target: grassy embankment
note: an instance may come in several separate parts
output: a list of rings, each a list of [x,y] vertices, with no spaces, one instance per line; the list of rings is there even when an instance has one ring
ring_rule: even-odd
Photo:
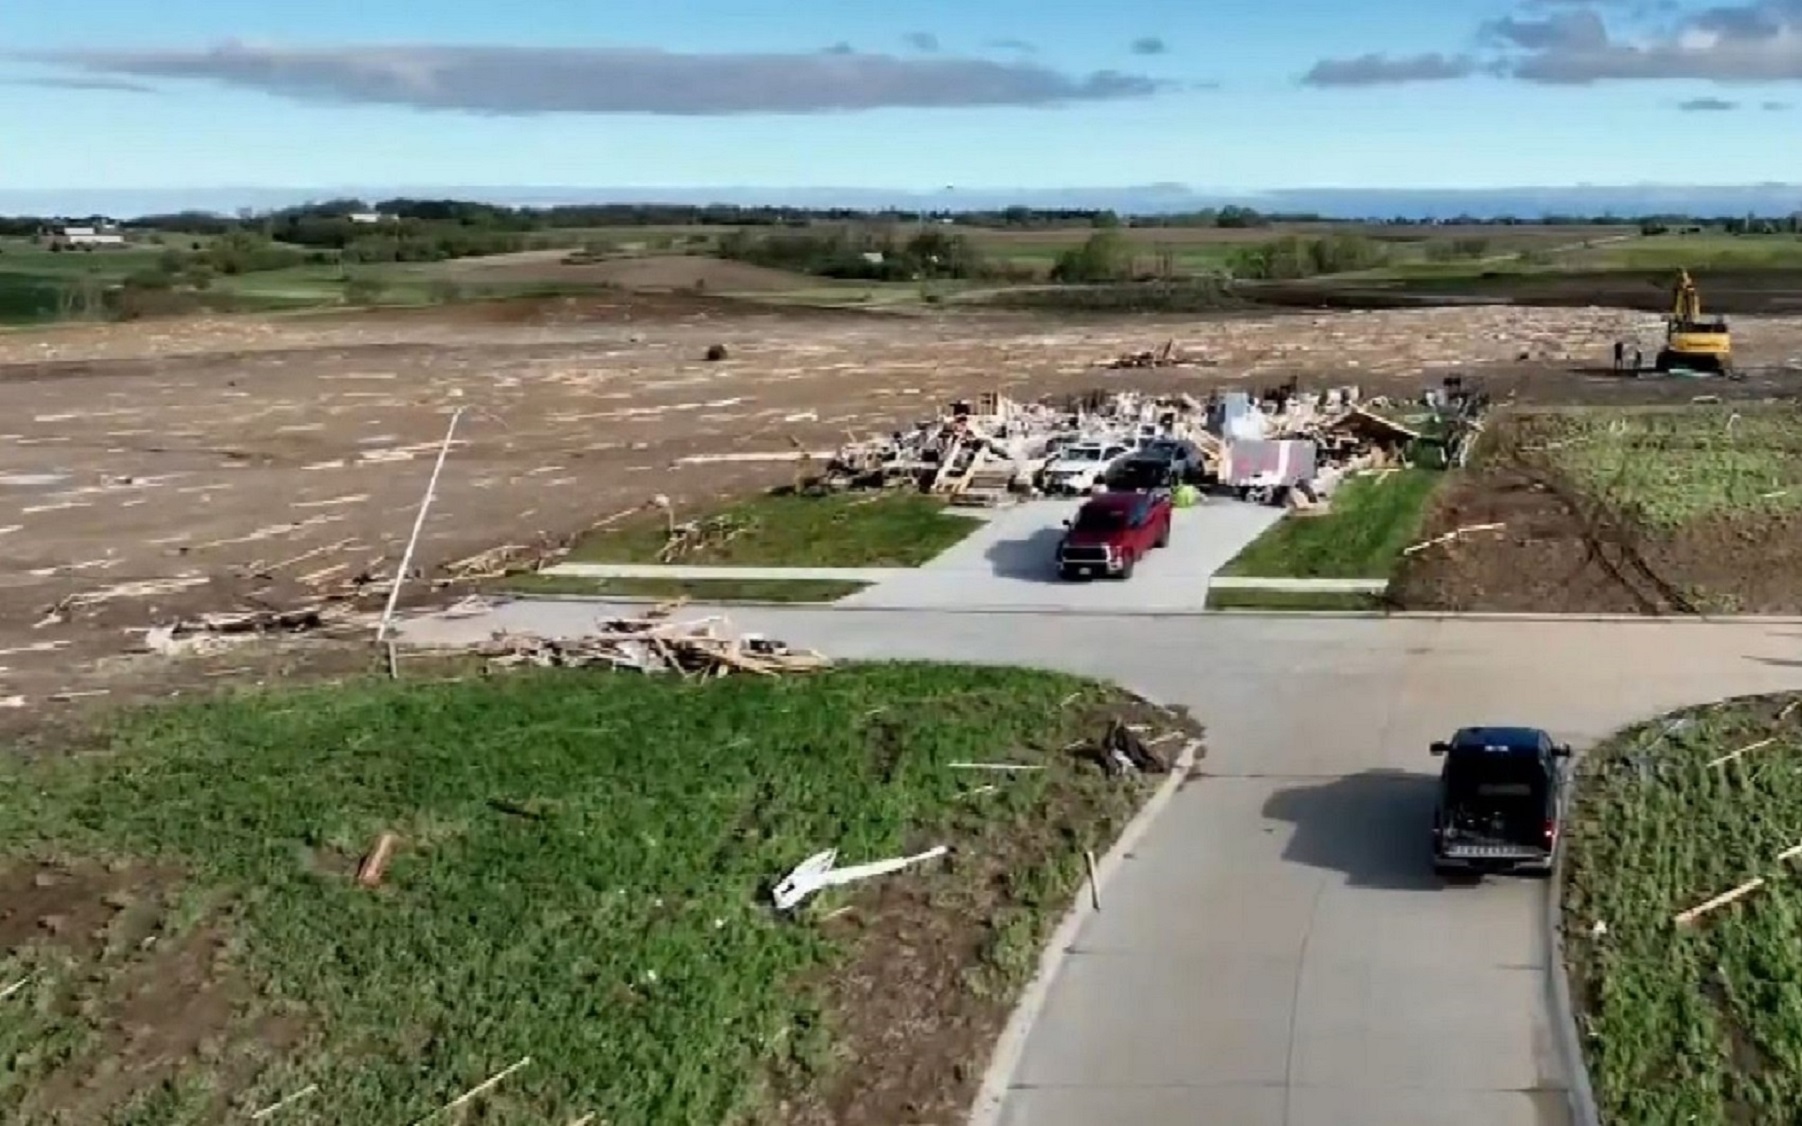
[[[526,1057],[477,1107],[485,1122],[660,1122],[789,1121],[855,1105],[866,1120],[899,1120],[901,1098],[944,1118],[958,1112],[1043,938],[1078,886],[1084,848],[1103,849],[1150,784],[1109,779],[1063,749],[1120,712],[1172,727],[1106,688],[1060,675],[1016,670],[897,664],[703,683],[633,674],[541,671],[438,682],[370,682],[236,695],[115,716],[80,755],[0,763],[0,1018],[0,1118],[25,1126],[56,1121],[143,1126],[230,1122],[299,1093],[287,1116],[359,1126],[413,1122]],[[813,851],[837,846],[848,864],[942,844],[954,857],[862,888],[825,892],[792,921],[768,907],[768,885]],[[358,857],[388,831],[401,842],[378,889],[358,885]],[[951,769],[951,762],[1030,762],[1044,768],[1000,776]],[[898,1049],[889,1040],[895,1021],[923,1031]]]
[[[1584,758],[1570,837],[1565,904],[1567,954],[1589,1068],[1604,1121],[1715,1124],[1792,1122],[1802,1096],[1802,948],[1797,941],[1802,899],[1795,863],[1778,857],[1802,841],[1802,743],[1794,697],[1735,702],[1660,719],[1620,734]],[[1756,878],[1769,883],[1682,926],[1675,916]]]

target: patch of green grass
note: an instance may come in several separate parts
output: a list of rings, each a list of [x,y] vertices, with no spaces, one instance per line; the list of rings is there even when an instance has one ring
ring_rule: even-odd
[[[982,523],[977,518],[949,511],[940,499],[918,494],[814,496],[769,494],[738,502],[710,513],[677,513],[678,520],[722,520],[744,529],[728,540],[714,540],[669,562],[693,565],[860,567],[904,567],[924,564],[969,535]],[[656,516],[604,530],[577,545],[568,558],[573,562],[656,564],[667,540],[667,519]]]
[[[177,926],[223,934],[227,961],[250,988],[229,1044],[268,1011],[290,1013],[306,1030],[251,1079],[231,1077],[218,1049],[184,1058],[167,1097],[106,1119],[141,1126],[196,1122],[190,1091],[234,1088],[236,1115],[316,1082],[320,1093],[298,1113],[352,1126],[409,1123],[525,1055],[534,1060],[482,1102],[484,1122],[565,1122],[585,1113],[613,1123],[729,1123],[760,1107],[771,1072],[818,1083],[841,1017],[822,986],[893,905],[854,928],[824,928],[819,917],[856,891],[828,892],[798,920],[778,919],[767,906],[767,885],[813,851],[836,846],[848,864],[949,842],[959,859],[889,880],[923,880],[935,933],[955,916],[976,933],[992,918],[989,963],[967,971],[1005,994],[1026,980],[1030,948],[1076,891],[1082,848],[1104,848],[1144,791],[1081,766],[1061,749],[1117,706],[1115,691],[1064,675],[997,668],[885,663],[784,678],[737,677],[719,681],[549,670],[448,682],[353,681],[342,686],[238,695],[120,715],[92,754],[0,766],[0,854],[15,859],[131,861],[185,874]],[[47,1076],[94,1041],[106,998],[158,947],[124,941],[87,967],[34,942],[0,957],[0,983],[37,971],[14,1023],[1,1023],[0,1118],[41,1123]],[[1001,759],[1043,763],[974,801],[972,776],[947,764]],[[385,830],[403,839],[379,891],[352,879],[357,857]]]
[[[1777,512],[1802,505],[1802,411],[1792,406],[1739,404],[1624,411],[1573,411],[1541,414],[1523,420],[1522,443],[1541,447],[1580,489],[1601,497],[1653,527],[1672,529],[1701,518],[1737,513]]]
[[[707,602],[830,603],[864,589],[870,584],[846,581],[795,579],[791,580],[725,579],[592,578],[548,574],[520,574],[497,582],[496,591],[529,595],[575,595],[670,599],[681,597]]]
[[[1206,601],[1206,608],[1212,610],[1235,610],[1309,612],[1368,612],[1385,610],[1387,605],[1381,594],[1359,592],[1234,589],[1210,589]]]
[[[1391,574],[1402,550],[1417,539],[1429,497],[1445,478],[1442,472],[1411,467],[1390,473],[1361,476],[1344,482],[1332,495],[1329,512],[1319,516],[1287,516],[1242,551],[1221,573],[1231,576],[1321,578],[1386,578]]]
[[[1565,906],[1567,961],[1585,1032],[1584,1046],[1603,1121],[1626,1123],[1792,1123],[1802,1099],[1802,889],[1796,867],[1775,858],[1802,838],[1802,735],[1793,723],[1775,722],[1787,701],[1767,698],[1695,710],[1625,731],[1585,757],[1568,842]],[[1683,928],[1673,916],[1758,876],[1769,884]],[[1711,760],[1772,736],[1777,742],[1749,751],[1732,765],[1710,767]]]
[[[1637,271],[1673,271],[1683,268],[1694,270],[1802,269],[1802,236],[1783,234],[1735,236],[1718,232],[1692,235],[1656,235],[1615,245],[1601,246],[1585,252],[1576,260],[1580,263],[1606,269]]]

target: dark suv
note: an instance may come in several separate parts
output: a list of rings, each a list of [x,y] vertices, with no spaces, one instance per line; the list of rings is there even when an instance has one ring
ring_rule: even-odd
[[[1433,864],[1439,874],[1501,872],[1550,873],[1556,860],[1570,746],[1554,742],[1546,731],[1526,726],[1463,727],[1448,741],[1433,742],[1431,752],[1444,758],[1432,828]]]

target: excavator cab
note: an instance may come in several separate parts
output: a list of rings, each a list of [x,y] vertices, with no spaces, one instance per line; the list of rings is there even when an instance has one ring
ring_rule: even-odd
[[[1655,366],[1659,372],[1686,370],[1727,375],[1732,373],[1732,350],[1730,330],[1725,318],[1718,315],[1710,319],[1704,316],[1698,288],[1686,269],[1680,271],[1673,288],[1671,310],[1666,319],[1666,343],[1657,355]]]

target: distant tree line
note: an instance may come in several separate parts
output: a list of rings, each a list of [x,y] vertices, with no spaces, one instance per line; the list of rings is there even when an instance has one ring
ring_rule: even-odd
[[[1802,216],[1566,215],[1484,217],[1464,215],[1438,220],[1404,216],[1335,219],[1312,213],[1264,213],[1237,204],[1177,213],[1123,215],[1107,209],[1013,207],[983,210],[908,210],[636,203],[517,207],[454,199],[397,198],[377,201],[343,198],[263,212],[244,210],[232,215],[192,211],[145,216],[124,223],[125,227],[210,237],[251,228],[279,241],[337,250],[385,236],[392,245],[398,228],[402,255],[418,252],[406,247],[423,232],[441,233],[456,227],[474,242],[569,228],[667,226],[804,229],[824,224],[899,225],[934,223],[951,226],[1022,230],[1140,227],[1250,229],[1300,223],[1358,226],[1603,226],[1676,228],[1692,225],[1761,232],[1797,231]],[[0,237],[29,237],[52,221],[42,216],[0,217]],[[392,216],[392,224],[356,223],[352,215]],[[70,222],[98,222],[103,216],[67,217]]]
[[[759,233],[741,228],[724,234],[716,243],[716,253],[722,258],[829,278],[875,281],[905,281],[943,279],[1005,279],[1024,274],[1019,266],[985,259],[968,236],[941,226],[920,228],[905,237],[891,225],[846,224],[822,229]]]

